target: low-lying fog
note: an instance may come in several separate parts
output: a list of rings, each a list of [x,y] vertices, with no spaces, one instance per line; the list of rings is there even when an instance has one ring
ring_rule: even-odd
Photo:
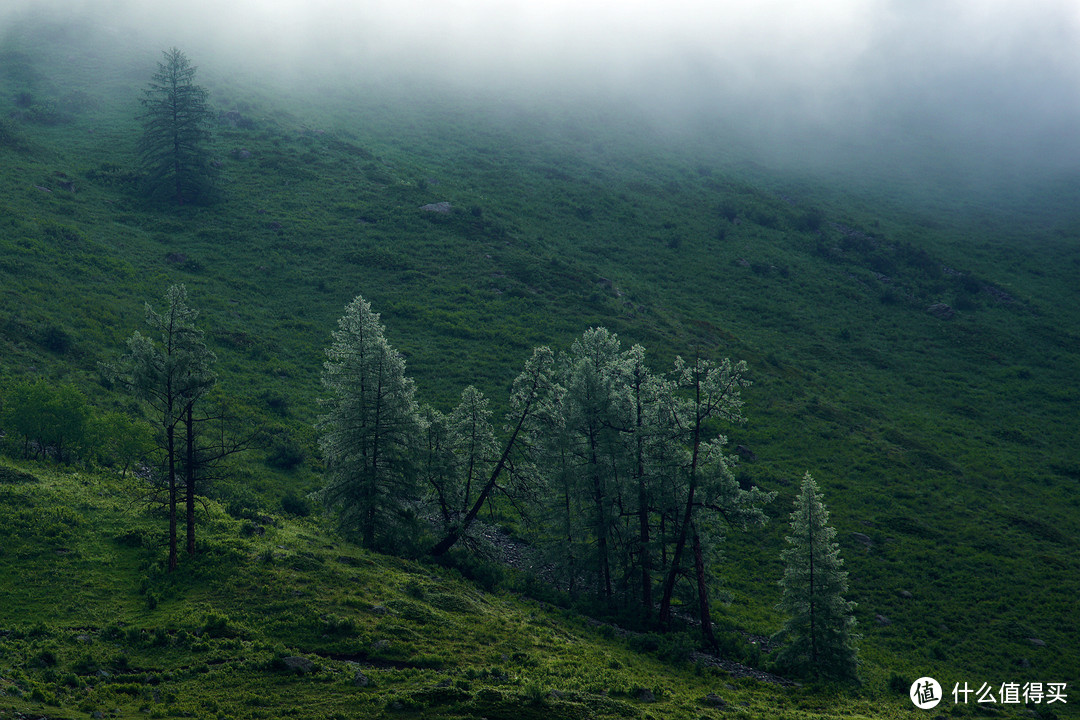
[[[286,80],[360,77],[437,79],[452,86],[555,98],[592,98],[635,103],[658,127],[675,133],[720,127],[767,163],[829,169],[866,164],[910,179],[922,173],[957,184],[992,182],[1004,187],[1071,172],[1080,159],[1080,5],[1069,0],[742,0],[312,0],[7,0],[0,9],[0,27],[34,11],[122,29],[163,48],[177,44],[203,68],[215,61],[239,62]]]

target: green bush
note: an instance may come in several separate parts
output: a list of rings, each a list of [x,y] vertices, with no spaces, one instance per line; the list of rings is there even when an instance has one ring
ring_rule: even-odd
[[[0,421],[0,426],[21,439],[22,452],[25,457],[51,456],[61,463],[70,460],[86,439],[90,410],[85,397],[74,385],[68,384],[55,385],[41,378],[34,383],[26,382],[19,384],[7,392]]]
[[[288,491],[281,501],[281,508],[284,513],[298,517],[306,517],[310,515],[311,511],[311,506],[308,500],[295,494],[293,491]]]

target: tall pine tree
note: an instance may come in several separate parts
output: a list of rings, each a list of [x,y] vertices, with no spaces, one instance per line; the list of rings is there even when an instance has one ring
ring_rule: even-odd
[[[784,576],[780,583],[783,593],[780,605],[791,617],[778,637],[788,642],[778,656],[778,663],[795,672],[832,680],[857,681],[856,637],[852,631],[855,621],[852,613],[855,603],[843,599],[842,595],[847,589],[847,572],[843,570],[834,528],[828,525],[829,515],[821,499],[819,488],[810,474],[805,473],[791,518],[792,534],[786,538],[790,546],[781,554],[786,564]]]
[[[417,469],[412,459],[421,446],[421,425],[413,381],[405,375],[405,359],[387,342],[379,316],[359,295],[347,307],[327,351],[328,359],[324,366],[323,385],[330,391],[329,412],[319,420],[320,440],[327,467],[321,498],[326,504],[339,510],[345,527],[356,532],[366,547],[390,544],[413,512],[418,501]]]
[[[145,179],[146,192],[153,196],[170,198],[179,204],[206,200],[213,183],[213,174],[208,147],[211,137],[209,127],[211,112],[207,104],[207,90],[194,82],[196,69],[183,52],[175,47],[166,51],[141,100],[145,112],[140,118],[144,129],[137,148]]]

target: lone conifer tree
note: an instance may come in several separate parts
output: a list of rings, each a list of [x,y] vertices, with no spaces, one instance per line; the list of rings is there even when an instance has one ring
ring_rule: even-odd
[[[852,630],[855,620],[852,614],[855,603],[844,600],[842,595],[847,589],[847,572],[843,570],[834,528],[828,525],[828,512],[821,500],[818,486],[810,474],[805,473],[791,518],[792,534],[786,538],[790,546],[781,554],[786,563],[784,577],[780,582],[783,592],[780,607],[792,616],[779,636],[789,641],[779,654],[778,662],[793,671],[827,679],[852,681],[857,680],[857,659]]]
[[[129,351],[116,366],[105,366],[106,375],[118,381],[153,408],[156,422],[162,433],[161,442],[166,461],[169,527],[169,572],[177,567],[177,533],[178,465],[183,461],[176,436],[177,425],[187,417],[188,439],[187,468],[193,469],[191,454],[191,407],[210,390],[216,379],[210,368],[215,358],[202,341],[202,331],[194,324],[199,312],[188,306],[185,285],[171,285],[166,294],[167,307],[164,313],[159,314],[146,304],[146,325],[160,337],[157,341],[136,331],[127,342]],[[189,550],[194,548],[194,475],[188,474],[186,485],[188,492],[188,524]]]
[[[137,148],[142,168],[146,174],[145,185],[147,192],[153,196],[172,198],[179,204],[205,199],[212,184],[213,174],[207,147],[210,140],[209,124],[211,113],[207,105],[207,90],[193,82],[196,70],[183,52],[175,47],[164,52],[164,56],[144,93],[142,104],[145,110],[141,117],[143,132]]]
[[[405,359],[387,343],[379,316],[359,295],[349,304],[329,347],[322,377],[324,386],[330,391],[329,412],[320,419],[318,426],[327,467],[326,484],[320,493],[324,503],[340,510],[344,526],[358,534],[366,547],[389,544],[418,498],[417,474],[413,458],[421,444],[421,425],[413,381],[405,375]]]

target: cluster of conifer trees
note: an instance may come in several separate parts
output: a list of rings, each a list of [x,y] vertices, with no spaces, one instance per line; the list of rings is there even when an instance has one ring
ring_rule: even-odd
[[[479,511],[494,500],[530,519],[549,574],[569,593],[588,594],[611,606],[637,607],[642,617],[670,627],[676,607],[692,608],[709,643],[715,647],[708,594],[709,553],[725,526],[745,527],[766,521],[762,508],[775,494],[739,486],[719,426],[741,421],[741,391],[749,386],[744,362],[677,359],[669,373],[651,372],[640,344],[625,350],[616,336],[603,328],[590,328],[563,354],[538,346],[513,383],[500,442],[487,398],[470,385],[449,415],[419,403],[403,358],[388,344],[378,314],[359,296],[346,309],[328,351],[322,379],[330,395],[329,410],[318,422],[327,475],[320,496],[367,547],[394,548],[426,526],[438,527],[440,538],[429,550],[439,556],[458,543],[475,541]],[[847,584],[832,534],[823,529],[827,517],[817,495],[802,497],[795,514],[788,558],[792,568],[809,565],[809,575],[793,570],[784,578],[785,602],[793,617],[786,633],[810,641],[796,646],[788,660],[795,666],[805,655],[812,668],[823,668],[822,658],[848,656],[825,648],[850,647],[850,604],[838,599]],[[839,677],[854,675],[853,652],[849,668],[830,672]]]

